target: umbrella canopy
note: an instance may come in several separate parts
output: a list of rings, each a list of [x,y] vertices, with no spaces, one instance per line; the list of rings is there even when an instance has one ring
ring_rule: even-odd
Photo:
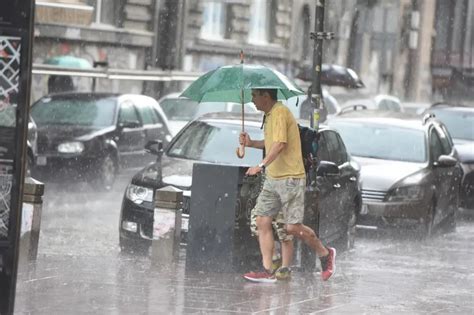
[[[92,68],[92,66],[90,62],[85,59],[72,56],[68,55],[64,55],[62,56],[57,56],[49,58],[44,61],[44,64],[55,65],[57,66],[69,68],[88,69]]]
[[[329,64],[322,64],[321,73],[321,84],[331,86],[340,86],[348,88],[361,88],[365,86],[360,78],[355,71],[350,68],[345,67],[337,65]],[[305,64],[301,67],[300,71],[296,77],[302,80],[307,81],[312,81],[313,71],[311,64]]]
[[[198,102],[231,102],[242,103],[242,89],[244,97],[243,103],[251,102],[251,90],[260,88],[265,89],[278,89],[278,99],[287,99],[294,96],[303,95],[304,93],[297,85],[284,75],[276,70],[264,66],[256,65],[239,64],[231,66],[222,66],[203,75],[193,82],[180,96],[189,98]]]

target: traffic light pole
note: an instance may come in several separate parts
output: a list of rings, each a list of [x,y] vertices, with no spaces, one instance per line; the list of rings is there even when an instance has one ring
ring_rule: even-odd
[[[33,32],[34,0],[16,0],[2,6],[0,13],[0,78],[0,127],[0,314],[13,314],[17,274],[22,211],[22,199],[25,168],[30,91]]]

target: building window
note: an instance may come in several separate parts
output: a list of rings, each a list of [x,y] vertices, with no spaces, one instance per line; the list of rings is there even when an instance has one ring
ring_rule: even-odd
[[[272,11],[271,8],[271,1],[265,0],[253,0],[251,4],[250,11],[250,20],[248,41],[252,44],[265,44],[269,42],[270,15],[268,13]]]
[[[94,7],[95,12],[95,16],[93,20],[96,24],[117,25],[117,13],[118,5],[117,1],[113,0],[89,0],[88,3]]]
[[[226,5],[218,1],[208,1],[203,4],[203,22],[200,35],[202,38],[215,40],[219,40],[223,39],[225,34],[226,20]]]

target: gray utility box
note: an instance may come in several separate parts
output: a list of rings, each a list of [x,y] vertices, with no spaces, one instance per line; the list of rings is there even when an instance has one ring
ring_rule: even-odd
[[[36,260],[38,249],[38,245],[40,234],[44,189],[44,184],[30,177],[26,177],[25,180],[23,192],[22,218],[21,229],[19,263],[21,265],[29,261]]]
[[[246,167],[195,163],[193,168],[188,237],[186,252],[186,271],[228,272],[248,270],[261,264],[260,254],[257,239],[251,236],[250,227],[250,214],[261,188],[261,177],[245,177]]]

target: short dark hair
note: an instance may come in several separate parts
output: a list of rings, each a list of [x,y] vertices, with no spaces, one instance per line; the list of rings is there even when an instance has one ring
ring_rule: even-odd
[[[277,89],[254,89],[259,92],[260,96],[261,95],[266,92],[267,92],[272,99],[276,101],[277,101],[277,97],[278,91]]]

